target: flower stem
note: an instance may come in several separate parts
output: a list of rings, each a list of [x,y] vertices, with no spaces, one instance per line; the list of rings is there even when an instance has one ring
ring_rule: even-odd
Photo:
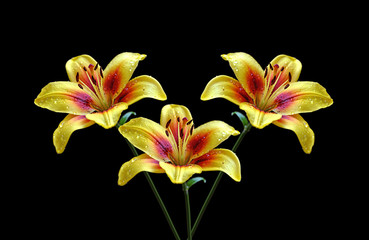
[[[166,208],[164,203],[161,198],[153,181],[148,172],[144,172],[144,174],[155,196],[160,206],[169,225],[173,233],[176,240],[180,240],[180,238],[176,229]],[[138,154],[134,146],[126,139],[125,139],[128,145],[134,156],[138,156]]]
[[[221,180],[224,173],[220,171],[207,197],[203,205],[191,231],[191,236],[193,236],[198,226],[207,207],[216,189],[219,184],[220,180]],[[247,133],[249,132],[252,126],[249,122],[248,124],[244,126],[244,128],[242,132],[239,136],[235,144],[232,149],[233,152],[237,152],[236,151],[246,134]]]
[[[187,230],[188,240],[192,240],[191,227],[191,214],[190,207],[189,192],[189,188],[186,183],[183,183],[182,186],[182,188],[184,192],[185,200],[186,212],[186,216]]]

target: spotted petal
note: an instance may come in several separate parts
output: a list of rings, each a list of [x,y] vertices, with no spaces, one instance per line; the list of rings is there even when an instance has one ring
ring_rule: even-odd
[[[252,98],[248,95],[239,81],[228,76],[222,75],[214,78],[207,84],[204,91],[201,96],[202,101],[208,100],[216,98],[224,98],[230,101],[235,104],[239,105],[243,102],[253,102]]]
[[[81,129],[86,128],[94,124],[94,122],[87,119],[86,118],[85,116],[81,115],[76,115],[68,114],[60,123],[58,127],[54,132],[53,137],[53,142],[56,150],[58,154],[59,154],[63,153],[71,135],[74,131]]]
[[[255,96],[261,94],[264,90],[265,83],[264,82],[264,71],[258,63],[253,57],[245,53],[240,52],[227,54],[222,55],[222,58],[229,61],[230,65],[238,79],[241,84],[248,94],[250,96],[255,100]]]
[[[126,138],[137,148],[143,151],[153,158],[158,160],[169,161],[168,153],[172,152],[172,147],[170,142],[165,132],[165,128],[153,121],[145,118],[139,117],[131,120],[119,128],[120,133]]]
[[[104,91],[108,93],[114,99],[120,94],[130,79],[140,60],[146,59],[146,55],[135,53],[126,52],[118,55],[111,61],[105,69],[103,74],[104,76],[103,83],[103,87]]]
[[[189,140],[187,147],[187,150],[192,153],[192,158],[196,158],[208,152],[230,137],[231,135],[235,136],[241,133],[229,125],[221,121],[211,121],[200,126],[196,128],[193,132],[193,134]]]
[[[277,121],[273,122],[276,126],[294,131],[297,136],[300,143],[302,147],[304,152],[308,154],[311,153],[313,145],[314,145],[315,137],[314,133],[305,120],[298,114],[294,115],[290,115],[288,116],[286,115]]]
[[[134,176],[141,172],[145,171],[153,173],[164,173],[165,171],[160,167],[159,162],[159,161],[152,158],[148,155],[146,154],[142,154],[138,156],[133,158],[129,161],[123,164],[120,169],[118,176],[118,185],[123,186],[129,182]]]
[[[232,179],[238,182],[241,180],[241,169],[239,160],[235,153],[227,149],[214,149],[209,152],[193,160],[192,163],[201,166],[203,171],[222,171],[229,175]]]
[[[60,112],[73,114],[78,115],[84,115],[93,112],[95,108],[91,107],[96,104],[95,103],[91,96],[84,91],[80,88],[79,88],[77,83],[71,82],[66,82],[61,81],[57,82],[52,82],[48,84],[42,89],[40,93],[34,101],[37,106],[51,110],[56,112]]]
[[[200,166],[191,164],[182,166],[178,165],[174,165],[170,163],[160,162],[160,167],[165,170],[165,171],[167,175],[174,184],[182,184],[192,177],[193,174],[202,172],[202,168]]]

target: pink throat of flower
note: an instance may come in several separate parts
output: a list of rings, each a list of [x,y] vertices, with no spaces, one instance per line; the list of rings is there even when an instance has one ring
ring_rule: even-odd
[[[77,72],[76,77],[76,81],[81,89],[82,89],[92,97],[94,101],[91,103],[91,107],[97,111],[101,112],[110,108],[111,104],[111,100],[109,96],[105,93],[102,85],[104,76],[102,69],[97,62],[96,65],[91,64],[87,67],[83,65],[82,71]]]
[[[182,120],[178,116],[177,119],[170,119],[166,124],[165,128],[166,128],[165,132],[171,143],[172,147],[172,152],[168,153],[168,157],[173,165],[186,165],[190,163],[191,157],[191,152],[188,148],[188,142],[193,133],[194,127],[193,120],[188,120],[185,116]]]

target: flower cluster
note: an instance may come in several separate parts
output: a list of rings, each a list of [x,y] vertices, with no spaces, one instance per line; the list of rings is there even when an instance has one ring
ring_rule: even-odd
[[[315,141],[314,132],[300,114],[314,111],[332,105],[333,101],[325,89],[318,82],[298,81],[302,66],[301,61],[286,55],[280,55],[274,58],[264,70],[253,57],[245,53],[233,53],[222,55],[223,60],[228,61],[236,77],[222,75],[214,77],[206,86],[201,96],[201,100],[208,100],[216,98],[223,98],[237,105],[246,113],[248,120],[241,113],[237,113],[245,126],[232,151],[217,147],[231,136],[236,136],[241,133],[225,122],[215,120],[195,127],[195,122],[188,108],[184,106],[172,104],[165,105],[162,109],[159,123],[143,117],[139,117],[129,120],[119,121],[121,114],[132,104],[144,98],[151,98],[164,101],[167,97],[159,82],[151,76],[143,75],[130,79],[138,64],[146,55],[126,52],[118,55],[103,69],[91,56],[83,55],[70,59],[66,64],[66,70],[70,81],[51,82],[44,87],[34,101],[37,106],[54,111],[68,114],[60,123],[53,135],[53,142],[57,153],[63,153],[73,132],[77,130],[86,128],[96,123],[106,129],[117,126],[122,136],[128,140],[135,157],[123,164],[118,175],[118,185],[126,185],[137,173],[144,172],[161,206],[175,237],[179,239],[178,235],[148,173],[165,173],[174,184],[183,184],[186,200],[188,238],[190,240],[224,172],[238,183],[241,179],[240,161],[234,152],[251,126],[260,129],[272,124],[282,128],[292,130],[296,135],[305,153],[310,154]],[[220,172],[194,226],[192,228],[189,207],[188,189],[200,179],[189,178],[203,171],[216,171]],[[144,152],[139,156],[134,147]]]
[[[143,75],[130,79],[139,61],[145,59],[146,55],[126,52],[116,56],[104,70],[91,56],[83,55],[70,59],[66,64],[66,70],[70,81],[51,82],[45,86],[35,100],[37,106],[54,111],[68,114],[53,133],[53,140],[57,153],[63,152],[72,133],[76,130],[86,128],[96,123],[105,128],[111,128],[116,125],[122,112],[130,105],[143,98],[152,98],[166,101],[166,95],[158,81],[151,76]],[[209,82],[201,96],[201,100],[208,100],[221,97],[239,105],[240,109],[244,110],[252,126],[260,129],[272,123],[278,126],[295,132],[305,153],[310,153],[314,143],[314,133],[299,113],[311,112],[331,105],[333,101],[322,86],[315,82],[297,82],[302,66],[300,61],[290,56],[280,55],[273,59],[264,71],[253,57],[245,53],[229,53],[221,56],[228,61],[237,78],[221,75],[214,78]],[[212,149],[231,136],[240,133],[222,121],[213,121],[196,128],[190,112],[185,106],[167,105],[162,110],[160,125],[146,118],[136,118],[119,128],[120,133],[134,145],[145,153],[125,163],[119,173],[119,184],[123,185],[140,171],[165,172],[173,183],[183,183],[195,173],[210,170],[223,170],[235,180],[240,181],[239,163],[234,153],[225,149]]]

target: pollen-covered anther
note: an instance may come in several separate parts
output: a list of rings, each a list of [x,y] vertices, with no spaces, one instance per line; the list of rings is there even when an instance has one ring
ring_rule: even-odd
[[[103,73],[103,71],[101,67],[100,68],[100,75],[103,79],[104,78]]]
[[[184,128],[181,128],[180,134],[180,138],[183,139],[184,135]]]
[[[166,124],[166,127],[164,128],[168,128],[171,122],[171,120],[170,118]]]

